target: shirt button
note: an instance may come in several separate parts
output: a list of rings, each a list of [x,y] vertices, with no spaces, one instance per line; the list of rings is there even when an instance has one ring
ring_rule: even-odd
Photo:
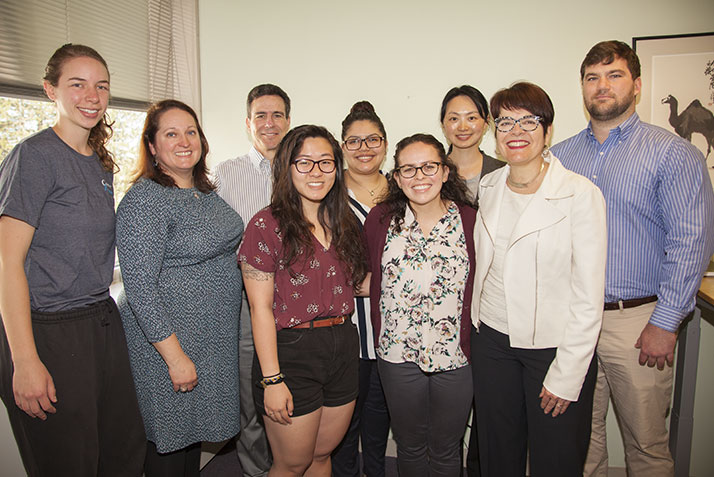
[[[593,175],[592,177],[593,179],[597,179],[597,175]]]
[[[601,152],[599,153],[601,157],[602,156],[604,155],[604,152]]]

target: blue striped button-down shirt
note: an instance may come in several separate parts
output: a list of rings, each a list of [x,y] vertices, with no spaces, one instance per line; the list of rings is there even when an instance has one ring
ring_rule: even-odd
[[[610,302],[657,295],[658,301],[650,320],[653,325],[674,332],[695,304],[695,297],[704,270],[714,252],[714,193],[702,153],[690,143],[659,127],[642,122],[636,113],[611,131],[602,145],[595,138],[590,125],[580,133],[554,146],[552,151],[566,167],[590,179],[601,189],[607,203],[608,243],[605,301]]]

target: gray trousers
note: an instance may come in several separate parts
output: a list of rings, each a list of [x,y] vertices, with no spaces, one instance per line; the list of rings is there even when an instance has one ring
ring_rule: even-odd
[[[461,444],[473,398],[472,375],[470,364],[452,371],[425,373],[414,363],[390,363],[378,358],[378,367],[391,419],[392,429],[397,446],[397,462],[400,475],[412,477],[459,477],[462,471]]]
[[[241,427],[240,433],[236,439],[236,452],[245,477],[255,477],[267,475],[272,463],[272,459],[262,418],[256,410],[253,398],[255,384],[252,379],[252,366],[255,353],[249,307],[244,292],[241,310],[241,334],[239,344],[240,413]]]

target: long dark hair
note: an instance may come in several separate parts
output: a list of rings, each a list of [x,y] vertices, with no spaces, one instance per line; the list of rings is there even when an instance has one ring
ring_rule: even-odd
[[[304,216],[301,198],[292,181],[291,169],[292,163],[300,152],[307,138],[323,138],[329,142],[336,162],[335,179],[334,185],[321,202],[318,209],[318,219],[321,226],[330,233],[339,259],[345,267],[345,271],[356,287],[361,283],[367,272],[363,242],[358,239],[361,233],[358,221],[349,207],[347,188],[344,182],[344,163],[341,149],[334,137],[323,127],[312,125],[304,125],[295,128],[288,132],[279,145],[273,164],[273,190],[270,207],[273,215],[278,223],[282,237],[283,251],[282,261],[291,273],[290,267],[302,256],[310,256],[314,250],[312,239],[311,225]]]
[[[448,168],[449,174],[446,182],[442,184],[440,195],[441,201],[450,200],[461,205],[470,205],[467,195],[467,186],[457,172],[456,166],[447,156],[442,144],[432,135],[418,133],[403,139],[397,144],[394,156],[394,169],[389,175],[387,192],[380,202],[386,204],[386,209],[381,218],[382,222],[389,217],[395,217],[395,228],[398,233],[403,225],[406,208],[409,204],[409,200],[396,182],[395,175],[399,173],[398,169],[400,165],[399,158],[404,148],[415,143],[422,143],[435,149],[444,167]]]
[[[57,49],[50,58],[45,68],[45,73],[43,79],[53,86],[57,86],[62,72],[62,68],[67,61],[77,58],[88,57],[96,60],[104,66],[109,77],[108,65],[101,55],[95,50],[88,46],[68,43]],[[114,161],[112,153],[105,146],[107,142],[113,135],[112,123],[106,113],[105,113],[98,123],[91,129],[87,143],[99,158],[102,165],[107,171],[114,172],[120,170]]]
[[[138,163],[133,179],[134,183],[141,178],[148,178],[165,187],[177,187],[174,179],[157,166],[155,158],[151,152],[148,144],[154,144],[159,127],[161,116],[169,110],[178,109],[186,112],[192,116],[195,122],[201,143],[201,156],[193,169],[194,187],[204,193],[215,190],[215,186],[208,177],[206,159],[209,149],[208,143],[194,110],[186,104],[177,100],[164,100],[153,104],[148,109],[142,133]]]

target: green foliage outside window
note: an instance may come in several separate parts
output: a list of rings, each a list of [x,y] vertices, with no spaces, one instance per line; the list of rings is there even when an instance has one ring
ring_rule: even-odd
[[[54,104],[48,101],[28,100],[4,97],[0,97],[0,161],[2,161],[16,144],[25,137],[53,125],[55,121],[56,111]],[[113,128],[114,134],[108,144],[108,149],[112,152],[120,170],[114,176],[115,201],[116,207],[130,185],[130,180],[138,157],[139,141],[146,112],[114,109],[109,109],[108,113],[110,118],[114,123]]]

